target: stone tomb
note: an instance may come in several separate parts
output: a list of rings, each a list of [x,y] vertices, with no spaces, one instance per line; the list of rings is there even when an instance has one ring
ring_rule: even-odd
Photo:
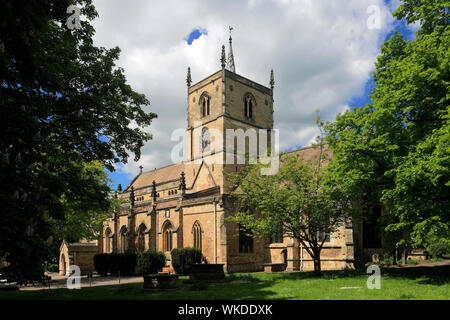
[[[165,274],[148,274],[150,275],[145,275],[143,276],[144,280],[144,289],[175,289],[179,287],[178,276],[179,275]]]

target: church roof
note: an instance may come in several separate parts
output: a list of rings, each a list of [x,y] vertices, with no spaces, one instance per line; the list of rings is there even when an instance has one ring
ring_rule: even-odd
[[[131,186],[132,186],[136,189],[152,185],[153,180],[158,184],[178,179],[180,178],[181,173],[184,169],[184,163],[177,163],[179,164],[174,164],[142,173],[137,176],[124,191],[128,191]]]
[[[320,153],[320,149],[317,145],[317,147],[311,146],[306,146],[308,147],[304,147],[292,150],[285,153],[287,155],[297,155],[305,161],[317,161],[319,157]],[[328,164],[329,160],[332,156],[332,152],[328,144],[324,144],[323,151],[324,155],[329,155],[328,159],[323,162],[324,166]]]
[[[182,172],[186,169],[184,163],[177,163],[142,173],[136,176],[126,189],[125,188],[124,192],[129,191],[132,185],[136,189],[152,186],[153,179],[157,184],[159,184],[179,179]],[[309,147],[304,147],[287,152],[284,154],[293,155],[298,155],[305,161],[316,161],[318,158],[320,152],[319,148],[315,148],[311,146],[307,146]],[[324,145],[324,151],[330,155],[331,151],[328,146],[328,145]],[[325,166],[328,161],[325,161]]]

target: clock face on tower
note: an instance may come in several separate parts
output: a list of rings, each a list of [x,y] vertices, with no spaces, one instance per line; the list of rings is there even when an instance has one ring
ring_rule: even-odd
[[[205,152],[209,151],[210,147],[210,136],[208,128],[204,127],[202,130],[201,141],[201,147],[202,153]]]

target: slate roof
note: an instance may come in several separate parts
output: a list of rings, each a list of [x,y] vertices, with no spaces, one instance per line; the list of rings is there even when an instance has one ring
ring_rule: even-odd
[[[173,180],[179,179],[182,171],[184,170],[184,163],[177,163],[179,164],[174,164],[142,173],[137,176],[124,191],[128,191],[132,186],[136,189],[151,186],[154,179],[157,184]]]

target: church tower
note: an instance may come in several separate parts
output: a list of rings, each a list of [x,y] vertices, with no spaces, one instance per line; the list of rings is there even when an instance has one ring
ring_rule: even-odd
[[[186,167],[186,181],[192,181],[192,191],[201,190],[218,186],[222,194],[227,192],[227,184],[224,178],[223,171],[236,172],[243,166],[243,162],[238,159],[238,152],[239,138],[231,135],[244,132],[245,152],[249,152],[252,142],[258,153],[260,149],[260,139],[266,139],[266,146],[270,148],[271,137],[270,132],[273,127],[273,70],[270,79],[270,87],[266,87],[236,73],[231,45],[232,39],[230,34],[230,52],[227,60],[223,45],[220,60],[222,69],[192,85],[191,71],[189,67],[187,77],[188,95],[186,145],[185,163]],[[264,131],[265,135],[260,134]]]

